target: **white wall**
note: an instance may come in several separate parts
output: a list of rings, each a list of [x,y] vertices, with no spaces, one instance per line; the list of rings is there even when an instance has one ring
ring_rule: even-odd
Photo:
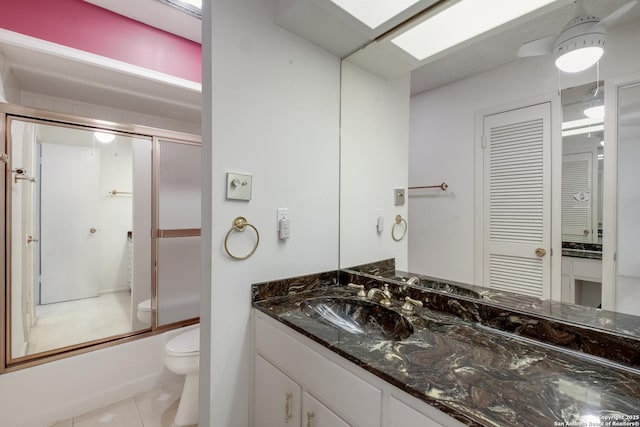
[[[409,216],[412,226],[409,230],[409,271],[471,284],[474,280],[474,146],[475,112],[497,106],[515,103],[558,90],[559,83],[564,89],[596,80],[595,68],[570,77],[564,73],[560,82],[551,57],[522,58],[493,70],[411,97],[409,162],[409,185],[428,185],[447,181],[449,192],[409,193]],[[606,79],[626,74],[640,69],[640,56],[627,53],[637,51],[637,42],[640,38],[640,24],[636,20],[614,28],[608,33],[607,52],[601,63],[601,78]]]
[[[103,406],[153,388],[176,377],[164,367],[163,358],[164,345],[169,339],[182,331],[176,330],[166,333],[41,365],[0,375],[0,420],[3,426],[20,427],[44,427],[56,421],[63,420]]]
[[[117,137],[114,141],[108,144],[99,144],[100,158],[99,208],[100,256],[100,285],[99,292],[105,292],[121,290],[128,290],[127,280],[128,268],[127,232],[132,231],[133,213],[133,197],[129,195],[112,196],[108,192],[115,190],[126,192],[133,192],[133,155],[131,138],[125,137]]]
[[[249,426],[251,365],[250,302],[250,285],[256,282],[336,269],[338,265],[339,129],[340,60],[275,26],[273,22],[274,2],[266,0],[215,0],[205,5],[203,27],[203,96],[203,115],[204,174],[203,205],[204,279],[201,345],[201,375],[210,380],[201,382],[201,426]],[[260,231],[260,245],[252,257],[243,261],[232,261],[224,252],[223,241],[233,219],[241,214]],[[228,171],[253,175],[252,201],[225,201],[226,175]],[[291,236],[286,242],[277,240],[276,208],[290,208]],[[229,246],[239,255],[247,254],[255,238],[251,230],[231,236]]]
[[[17,81],[6,61],[4,56],[0,51],[0,102],[4,102],[15,103],[19,101],[20,95],[19,86]]]
[[[199,123],[191,123],[164,117],[147,114],[140,112],[117,109],[100,105],[76,101],[75,100],[49,96],[26,91],[22,91],[19,100],[19,104],[24,106],[56,112],[103,120],[112,121],[117,123],[134,124],[200,135],[201,127]]]
[[[397,269],[407,270],[407,238],[395,242],[391,234],[397,214],[407,219],[407,204],[394,206],[394,188],[405,188],[405,201],[408,176],[409,106],[409,75],[390,80],[384,80],[344,60],[342,66],[340,162],[340,267],[347,267],[395,257]],[[384,229],[381,233],[377,231],[377,210],[382,210]],[[394,231],[395,238],[401,238],[405,224],[399,224]]]

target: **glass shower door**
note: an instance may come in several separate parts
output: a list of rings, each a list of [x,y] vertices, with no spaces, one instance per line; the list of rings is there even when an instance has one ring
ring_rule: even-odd
[[[200,301],[201,263],[200,253],[201,245],[200,231],[201,223],[200,211],[201,201],[201,145],[167,140],[158,140],[157,181],[158,185],[157,216],[158,229],[156,242],[158,327],[199,317]]]

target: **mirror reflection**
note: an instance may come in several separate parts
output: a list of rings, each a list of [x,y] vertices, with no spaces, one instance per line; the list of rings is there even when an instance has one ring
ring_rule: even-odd
[[[503,113],[519,111],[538,105],[547,104],[548,141],[543,143],[546,157],[540,162],[544,199],[538,220],[544,223],[540,240],[523,252],[509,244],[500,246],[514,253],[501,255],[501,268],[509,274],[505,283],[513,283],[515,278],[535,277],[535,291],[512,288],[514,305],[537,300],[540,306],[556,306],[557,302],[567,303],[561,311],[568,313],[576,304],[608,312],[608,318],[622,320],[621,313],[640,315],[636,282],[634,246],[637,241],[636,189],[638,180],[631,172],[639,160],[630,142],[636,138],[633,108],[637,108],[637,84],[640,80],[640,57],[631,54],[640,38],[640,7],[628,8],[613,21],[607,20],[606,47],[600,62],[576,74],[559,71],[553,55],[517,55],[521,45],[561,32],[566,24],[576,17],[576,5],[568,2],[549,13],[540,14],[452,49],[411,72],[410,91],[402,84],[406,75],[393,75],[385,40],[378,40],[343,62],[341,140],[341,268],[394,258],[396,270],[452,281],[460,286],[493,288],[487,277],[493,269],[486,242],[492,225],[486,171],[489,123]],[[374,94],[379,115],[365,114],[347,116],[355,105],[352,93],[365,83],[369,94]],[[629,2],[622,0],[604,1],[583,1],[585,11],[594,19],[607,17]],[[605,130],[603,118],[584,109],[604,106],[606,96],[614,96],[623,81],[628,89],[622,102],[607,104],[607,122],[620,128]],[[515,180],[504,185],[521,206],[530,202],[531,179],[521,177],[520,187]],[[445,191],[427,189],[406,192],[406,205],[393,204],[394,188],[437,185],[445,181],[450,187]],[[402,214],[408,222],[408,238],[403,242],[394,242],[389,233],[395,214]],[[377,163],[369,161],[367,148],[386,143]],[[385,91],[409,98],[408,104],[391,105]],[[358,126],[377,130],[363,138],[345,131]],[[515,160],[504,165],[504,173],[524,173]],[[502,223],[524,225],[535,221],[521,221],[513,214]],[[401,165],[390,160],[389,153],[406,156]],[[531,258],[526,264],[506,261],[514,256]],[[410,121],[408,136],[392,129],[403,128],[403,121]],[[379,216],[383,216],[386,227],[375,228]],[[625,154],[612,157],[625,142]],[[352,188],[361,190],[360,199],[354,198]],[[516,212],[508,206],[498,215]],[[363,55],[380,61],[361,61]],[[358,171],[357,177],[343,171]],[[403,117],[403,105],[410,109]],[[394,134],[390,139],[383,131]]]
[[[562,192],[562,301],[591,307],[602,308],[602,264],[604,149],[604,81],[598,81],[593,83],[565,89],[561,93],[562,107]]]
[[[10,118],[11,185],[11,355],[13,359],[147,328],[136,318],[137,306],[142,300],[151,298],[150,263],[141,251],[149,251],[151,235],[139,228],[140,221],[150,223],[151,163],[151,138],[138,138],[50,123]]]

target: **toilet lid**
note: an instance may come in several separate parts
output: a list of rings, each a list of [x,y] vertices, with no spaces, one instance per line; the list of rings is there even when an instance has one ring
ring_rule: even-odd
[[[170,339],[166,344],[165,349],[168,354],[175,356],[183,355],[187,356],[199,352],[199,342],[200,330],[199,332],[199,326]]]
[[[138,310],[141,311],[151,311],[151,300],[149,299],[145,299],[147,300],[144,300],[138,304]]]

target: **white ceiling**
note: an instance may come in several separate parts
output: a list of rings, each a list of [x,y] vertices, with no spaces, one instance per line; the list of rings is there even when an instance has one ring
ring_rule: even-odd
[[[148,25],[199,43],[201,43],[201,20],[193,16],[178,10],[156,0],[128,0],[124,1],[104,0],[83,0],[85,1]]]
[[[82,64],[49,53],[44,49],[34,51],[3,41],[0,36],[0,50],[14,74],[22,90],[60,97],[73,93],[76,100],[95,104],[97,98],[105,106],[149,113],[165,117],[169,111],[171,118],[196,123],[200,122],[201,95],[199,91],[129,74],[124,75],[116,70],[86,63]],[[488,70],[517,59],[516,52],[522,43],[559,32],[574,15],[575,7],[570,4],[559,9],[480,41],[469,44],[411,72],[411,93],[416,94]],[[276,8],[274,12],[276,24],[341,57],[346,57],[420,11],[443,0],[422,0],[402,14],[376,29],[372,30],[336,6],[329,0],[274,0]],[[198,42],[201,38],[201,20],[154,0],[84,0],[164,30]],[[586,11],[603,18],[629,0],[584,0]],[[636,6],[625,16],[625,20],[640,19],[640,6]],[[569,0],[559,0],[562,5]]]
[[[125,70],[115,61],[101,61],[100,57],[90,55],[74,56],[73,49],[59,48],[54,45],[0,29],[0,52],[15,78],[20,90],[54,97],[69,98],[71,93],[75,101],[104,105],[113,108],[154,115],[196,124],[201,121],[201,92],[200,85],[180,79],[132,67]],[[130,0],[126,1],[100,0],[86,0],[97,5],[103,5],[117,13],[122,14],[186,38],[199,42],[201,37],[201,20],[154,0]]]
[[[559,33],[562,29],[575,14],[575,6],[571,0],[559,0],[550,7],[552,11],[514,25],[504,25],[509,29],[496,31],[494,36],[477,37],[478,41],[472,40],[460,48],[453,48],[434,61],[415,69],[411,73],[411,94],[417,94],[496,67],[518,59],[516,55],[519,48],[525,42]],[[408,15],[438,2],[434,1],[422,1],[409,11],[391,22],[374,31],[342,12],[329,0],[277,0],[276,22],[288,30],[337,55],[343,57],[355,52],[354,58],[359,56],[367,49],[357,51],[384,33],[396,24],[406,19]],[[630,0],[584,0],[584,5],[587,12],[603,18]],[[373,66],[381,64],[392,74],[397,70],[403,71],[408,69],[406,64],[399,61],[396,67],[389,63],[395,55],[389,51],[377,51],[378,56],[367,62]],[[640,6],[636,6],[624,18],[622,22],[640,18]]]

